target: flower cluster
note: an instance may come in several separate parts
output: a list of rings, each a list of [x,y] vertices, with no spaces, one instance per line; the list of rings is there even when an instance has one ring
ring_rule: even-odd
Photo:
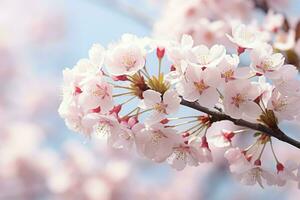
[[[156,40],[148,38],[141,38],[128,34],[123,35],[121,40],[105,48],[98,44],[93,45],[89,52],[89,57],[81,60],[71,69],[64,69],[63,99],[58,112],[65,120],[66,124],[71,130],[81,133],[90,138],[105,137],[109,146],[128,150],[135,149],[138,154],[155,162],[166,162],[176,169],[181,170],[187,166],[197,166],[201,163],[212,162],[212,146],[226,149],[225,157],[229,162],[231,172],[243,183],[250,185],[257,183],[263,187],[263,180],[270,185],[284,185],[287,180],[300,181],[300,176],[295,174],[298,168],[297,164],[289,162],[282,164],[276,156],[272,143],[272,139],[268,133],[253,130],[247,126],[243,127],[237,126],[228,120],[223,123],[211,112],[229,116],[233,119],[241,119],[246,120],[250,123],[258,123],[275,130],[283,120],[299,120],[300,107],[298,102],[300,98],[300,82],[297,78],[297,71],[295,66],[285,64],[285,59],[283,55],[275,52],[271,46],[254,32],[252,28],[241,24],[228,36],[236,47],[245,49],[239,55],[229,54],[223,45],[214,45],[210,48],[204,45],[195,45],[191,36],[184,35],[180,42],[168,40]],[[270,145],[274,156],[277,173],[274,173],[262,166],[263,156],[266,145]],[[255,135],[253,144],[243,150],[235,146],[233,142],[237,135]],[[182,108],[187,105],[183,102],[189,102],[206,108],[192,115]],[[239,63],[241,54],[249,57],[250,63],[246,66]],[[154,54],[157,58],[157,67],[150,67],[148,60]],[[163,69],[164,64],[169,67]]]
[[[230,0],[226,1],[212,0],[208,1],[198,0],[178,0],[174,1],[167,1],[161,12],[162,16],[155,22],[153,31],[155,36],[159,38],[169,38],[180,39],[184,33],[192,36],[196,44],[203,44],[211,46],[216,43],[222,44],[229,47],[230,45],[224,33],[230,34],[232,28],[234,36],[244,37],[244,39],[235,38],[235,42],[240,44],[239,54],[246,48],[251,48],[255,44],[250,40],[263,40],[273,45],[276,50],[282,52],[287,58],[288,63],[299,65],[297,57],[300,57],[300,42],[299,38],[300,26],[300,21],[295,20],[279,12],[291,3],[286,0],[251,0],[247,1],[239,0]],[[258,9],[263,10],[264,14],[258,18],[252,15]],[[239,26],[240,23],[248,24],[246,31],[244,26]]]

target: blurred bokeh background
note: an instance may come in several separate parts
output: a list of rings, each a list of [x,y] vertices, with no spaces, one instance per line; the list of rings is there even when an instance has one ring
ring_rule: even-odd
[[[300,199],[299,192],[294,185],[278,188],[267,188],[263,189],[258,186],[244,186],[235,181],[229,173],[226,163],[222,157],[222,152],[216,152],[215,164],[203,164],[196,168],[187,167],[183,172],[177,172],[165,164],[155,164],[142,158],[138,158],[135,154],[111,149],[97,141],[91,141],[86,138],[68,130],[63,121],[57,114],[57,109],[61,99],[62,70],[66,67],[72,67],[79,58],[87,57],[88,50],[93,43],[97,42],[106,45],[110,42],[118,40],[123,33],[131,33],[141,36],[150,36],[153,32],[152,25],[160,17],[164,1],[119,0],[0,0],[0,164],[0,200],[92,200],[173,199],[212,200],[224,199],[237,200],[260,199]],[[300,16],[300,0],[294,0],[286,11],[296,17]],[[294,149],[283,145],[281,155],[298,156]],[[295,132],[298,127],[287,125],[288,129]]]

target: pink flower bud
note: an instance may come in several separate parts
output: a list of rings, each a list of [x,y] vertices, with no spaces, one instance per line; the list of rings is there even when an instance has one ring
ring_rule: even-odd
[[[112,79],[115,81],[127,81],[128,79],[126,75],[121,75],[119,76],[112,76]]]
[[[170,121],[166,118],[164,119],[163,119],[159,122],[162,124],[166,124]]]
[[[207,139],[204,135],[202,138],[202,140],[201,147],[209,149],[209,145],[208,144]]]
[[[174,65],[171,65],[170,70],[171,71],[176,71],[176,69]]]
[[[262,160],[258,159],[256,161],[255,159],[254,165],[259,166],[261,166],[261,161]]]
[[[99,105],[97,108],[93,109],[92,110],[93,113],[100,113],[101,111],[101,109]]]
[[[277,170],[277,173],[279,173],[279,172],[284,170],[284,165],[283,164],[278,162],[276,166]]]
[[[114,106],[112,110],[111,109],[110,114],[114,113],[118,114],[122,108],[122,105],[117,105],[115,106]]]
[[[245,52],[246,48],[240,47],[238,47],[237,51],[238,55],[240,55]]]
[[[82,93],[82,90],[78,87],[75,87],[74,91],[75,89],[74,94],[77,95],[79,94]]]
[[[225,138],[230,141],[232,141],[230,140],[234,137],[235,133],[232,131],[226,131],[223,133]]]
[[[165,48],[163,47],[158,47],[156,51],[156,56],[157,54],[158,59],[162,59],[164,56],[165,52]]]

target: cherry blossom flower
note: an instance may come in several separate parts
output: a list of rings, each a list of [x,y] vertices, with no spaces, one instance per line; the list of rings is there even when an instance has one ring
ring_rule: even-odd
[[[85,116],[82,121],[85,127],[90,127],[92,128],[90,134],[89,132],[89,136],[99,138],[106,138],[109,146],[114,146],[115,142],[117,141],[120,134],[124,134],[121,129],[120,125],[118,121],[115,117],[103,115],[96,113],[90,113]]]
[[[266,106],[272,95],[272,92],[274,88],[274,86],[270,84],[267,80],[265,76],[260,76],[258,79],[258,80],[257,84],[260,90],[260,95],[258,99],[262,102],[264,106]]]
[[[200,163],[209,163],[213,161],[213,159],[211,151],[208,144],[206,136],[204,136],[201,138],[201,142],[199,146],[199,143],[196,141],[192,141],[191,145],[192,144],[195,145],[199,152],[199,158],[198,158]]]
[[[239,54],[243,52],[246,49],[251,49],[263,42],[263,37],[262,33],[258,31],[256,27],[252,26],[247,26],[243,24],[239,24],[232,27],[232,36],[228,35],[227,36],[233,43],[237,45],[239,49],[238,50]]]
[[[104,63],[105,57],[105,51],[104,47],[103,47],[99,44],[93,44],[89,51],[89,59],[92,64],[99,67],[99,68],[103,68],[102,67]]]
[[[199,164],[199,153],[197,149],[193,146],[189,145],[180,145],[177,147],[173,147],[173,153],[168,157],[167,161],[171,166],[177,170],[182,170],[184,169],[186,165],[193,166],[198,166]]]
[[[226,32],[226,24],[222,21],[221,20],[211,21],[206,18],[202,18],[195,22],[195,23],[191,30],[193,30],[192,35],[194,39],[196,44],[204,44],[210,46],[211,46],[216,43],[223,43],[220,41],[224,41],[224,32]]]
[[[180,43],[177,43],[177,42],[169,44],[167,54],[170,60],[171,60],[176,63],[176,62],[189,57],[192,52],[192,51],[194,44],[193,38],[189,35],[184,34],[181,38]]]
[[[88,109],[94,109],[98,107],[100,107],[101,112],[103,113],[107,113],[113,107],[112,90],[112,86],[103,80],[103,78],[99,77],[89,77],[81,82],[82,87],[81,88],[82,92],[79,97],[79,103],[83,108]]]
[[[246,131],[246,129],[244,129],[238,126],[236,126],[231,122],[226,120],[224,121],[216,122],[211,124],[207,131],[207,135],[208,143],[216,147],[223,148],[231,147],[232,145],[232,140],[237,133],[241,133]]]
[[[83,122],[84,112],[73,103],[69,103],[71,102],[67,100],[64,100],[60,105],[59,109],[58,111],[61,117],[65,119],[65,122],[68,128],[76,132],[82,133],[88,135],[90,131],[90,128],[83,125]]]
[[[176,85],[177,90],[180,95],[182,95],[184,99],[193,102],[193,101],[197,101],[202,105],[209,107],[213,107],[218,101],[219,97],[219,95],[216,89],[220,82],[220,75],[218,71],[218,69],[214,68],[215,69],[209,68],[203,70],[200,68],[192,66],[191,66],[187,68],[187,69],[185,77]]]
[[[244,155],[238,147],[234,148],[231,148],[226,151],[224,155],[224,157],[228,160],[230,167],[229,165],[230,170],[232,173],[236,173],[238,174],[243,173],[247,171],[251,168],[251,165],[249,165],[249,161],[246,159]]]
[[[264,45],[263,47],[261,46],[254,48],[251,52],[251,68],[257,72],[265,75],[266,76],[271,78],[277,75],[279,74],[277,73],[273,73],[276,72],[283,66],[284,62],[284,58],[282,54],[280,53],[273,53],[273,51],[272,46],[268,45]]]
[[[299,97],[294,97],[292,96],[290,97],[282,95],[277,89],[273,90],[271,98],[268,103],[268,109],[269,109],[273,110],[276,116],[279,120],[284,120],[282,119],[289,120],[294,120],[294,116],[298,114],[300,110],[299,99],[300,101]]]
[[[230,131],[223,129],[225,130],[222,130],[220,134],[216,134],[210,137],[209,138],[209,142],[215,146],[220,148],[229,147],[231,146],[232,138],[233,138],[235,134],[234,131]]]
[[[145,45],[145,41],[136,37],[132,35],[125,35],[127,34],[123,35],[122,39],[119,43],[112,46],[107,50],[107,54],[105,63],[107,71],[111,74],[116,76],[121,75],[131,75],[135,73],[139,70],[143,68],[145,64],[145,58],[146,54]]]
[[[284,65],[279,71],[279,77],[276,77],[275,81],[274,79],[274,84],[277,90],[282,94],[288,96],[299,96],[300,94],[300,82],[297,78],[298,71],[297,70],[295,66],[291,65]]]
[[[180,43],[171,43],[167,49],[167,53],[168,57],[172,62],[173,60],[173,65],[176,70],[174,71],[180,75],[184,73],[188,62],[195,61],[195,56],[193,52],[194,46],[193,48],[194,42],[191,36],[189,35],[183,35],[181,39]]]
[[[120,123],[120,133],[119,131],[118,136],[115,140],[113,146],[115,148],[130,150],[133,146],[135,141],[135,137],[134,134],[136,129],[139,125],[137,125],[137,122],[135,117],[132,117],[127,120],[122,120]],[[137,127],[135,127],[136,125]]]
[[[224,96],[224,105],[225,113],[226,113],[235,118],[257,118],[261,112],[257,104],[252,101],[259,96],[259,88],[248,81],[246,80],[235,80],[237,81],[232,81],[225,85]]]
[[[164,118],[165,115],[175,113],[179,108],[180,102],[181,100],[175,90],[169,89],[162,96],[160,93],[153,90],[146,90],[143,94],[143,100],[141,103],[140,107],[144,109],[153,109],[153,112],[149,119],[149,120],[153,121],[150,123],[154,123],[159,121]]]
[[[137,146],[141,148],[141,152],[148,158],[153,160],[156,162],[162,162],[166,160],[172,153],[173,149],[174,146],[182,141],[180,136],[176,134],[176,130],[175,130],[171,128],[165,128],[162,124],[158,123],[157,124],[153,124],[141,130],[140,133],[136,134],[136,138]]]
[[[276,183],[276,176],[263,168],[259,165],[253,165],[249,163],[249,165],[251,165],[250,169],[242,173],[236,174],[235,176],[242,184],[249,185],[253,185],[257,183],[263,188],[264,188],[263,183],[263,179],[267,184],[268,185],[275,185]]]
[[[222,80],[226,83],[230,81],[247,77],[249,74],[249,68],[245,67],[238,67],[239,61],[240,63],[239,57],[235,54],[231,55],[225,55],[225,56],[221,62],[217,66],[220,71]]]
[[[287,160],[284,164],[284,165],[281,163],[277,163],[277,185],[282,186],[286,184],[286,181],[291,180],[297,181],[297,178],[294,172],[296,171],[298,167],[296,163],[295,162],[291,160]]]
[[[224,46],[220,45],[215,45],[213,46],[209,49],[207,46],[203,45],[198,45],[200,46],[196,46],[193,51],[196,57],[196,66],[203,67],[216,67],[220,62],[226,54],[226,50]]]

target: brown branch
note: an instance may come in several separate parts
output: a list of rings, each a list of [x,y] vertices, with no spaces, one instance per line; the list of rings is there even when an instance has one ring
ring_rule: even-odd
[[[260,9],[264,12],[267,13],[269,9],[269,7],[266,0],[254,0],[254,4],[256,8]]]
[[[278,128],[274,129],[272,129],[262,124],[258,123],[254,123],[241,119],[236,119],[229,116],[223,113],[211,110],[207,108],[202,106],[199,104],[195,102],[190,102],[183,99],[182,98],[181,104],[185,106],[189,107],[207,114],[211,116],[214,122],[219,121],[227,120],[232,122],[236,125],[246,127],[254,130],[259,131],[268,135],[276,138],[281,141],[285,142],[291,145],[300,149],[300,142],[297,141],[291,138]]]

